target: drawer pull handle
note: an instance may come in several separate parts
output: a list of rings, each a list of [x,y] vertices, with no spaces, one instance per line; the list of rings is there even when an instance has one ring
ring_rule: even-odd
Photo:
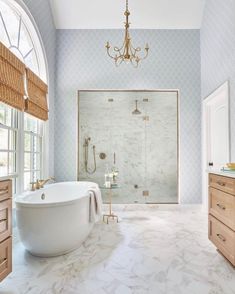
[[[226,183],[219,181],[217,181],[217,184],[223,187],[226,186]]]
[[[216,206],[223,210],[227,210],[225,209],[227,208],[219,203],[215,204],[218,205]]]
[[[223,235],[219,234],[217,234],[217,237],[224,242],[226,241],[226,239]]]
[[[1,258],[0,261],[0,266],[2,266],[7,260],[7,258]]]
[[[8,193],[8,186],[7,188],[1,189],[0,190],[0,195],[4,195],[4,194]]]
[[[0,223],[5,222],[7,221],[6,217],[5,219],[1,219],[0,222]]]

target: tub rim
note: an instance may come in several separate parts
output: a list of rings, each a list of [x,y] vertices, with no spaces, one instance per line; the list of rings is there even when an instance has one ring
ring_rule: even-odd
[[[38,190],[32,191],[27,191],[21,194],[17,195],[14,202],[15,202],[16,209],[19,209],[19,207],[29,207],[33,209],[51,207],[61,206],[72,205],[79,200],[83,198],[85,198],[89,196],[89,192],[88,190],[94,188],[99,188],[98,184],[93,182],[85,181],[69,181],[67,182],[60,182],[52,184],[46,185],[45,187]],[[50,203],[36,202],[24,201],[24,199],[28,196],[41,191],[42,193],[52,186],[56,186],[62,184],[70,184],[68,183],[73,184],[86,183],[91,185],[91,187],[87,186],[87,190],[82,196],[68,200],[64,200],[59,202],[48,202]]]

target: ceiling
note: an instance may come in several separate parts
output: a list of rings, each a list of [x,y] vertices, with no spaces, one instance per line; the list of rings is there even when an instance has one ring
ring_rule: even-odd
[[[129,0],[129,9],[131,13],[130,20],[131,24],[131,28],[144,29],[199,29],[201,26],[205,0]],[[50,0],[55,23],[57,29],[116,29],[123,28],[125,3],[125,0]]]

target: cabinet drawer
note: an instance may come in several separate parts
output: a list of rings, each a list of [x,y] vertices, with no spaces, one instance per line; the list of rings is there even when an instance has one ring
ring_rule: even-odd
[[[13,200],[9,199],[2,202],[0,202],[0,242],[9,237],[12,233],[12,201]]]
[[[225,192],[235,195],[235,178],[231,178],[218,175],[213,174],[209,174],[209,186],[213,187],[222,191]]]
[[[213,216],[209,215],[209,238],[223,255],[234,265],[235,265],[235,234],[232,230],[222,223],[215,218]]]
[[[6,180],[4,181],[0,181],[0,201],[3,201],[4,200],[12,197],[12,181],[10,180]]]
[[[221,191],[211,187],[209,189],[209,213],[211,214],[235,231],[235,196],[232,195]]]
[[[12,270],[12,238],[10,237],[1,243],[0,244],[0,281],[2,281]]]

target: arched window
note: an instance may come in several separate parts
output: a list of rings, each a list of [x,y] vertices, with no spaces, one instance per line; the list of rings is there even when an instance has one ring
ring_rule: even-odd
[[[44,156],[43,152],[45,143],[45,138],[44,133],[45,123],[27,114],[18,111],[0,102],[0,179],[5,177],[13,179],[13,187],[16,194],[28,189],[30,182],[34,182],[43,177],[45,173]],[[7,47],[23,62],[47,84],[47,68],[45,55],[41,39],[34,21],[27,8],[23,3],[12,0],[0,0],[0,41]]]
[[[46,63],[43,50],[41,41],[38,33],[32,19],[29,15],[16,1],[4,0],[0,0],[0,41],[7,47],[22,61],[34,72],[43,80],[47,83],[46,67]]]

